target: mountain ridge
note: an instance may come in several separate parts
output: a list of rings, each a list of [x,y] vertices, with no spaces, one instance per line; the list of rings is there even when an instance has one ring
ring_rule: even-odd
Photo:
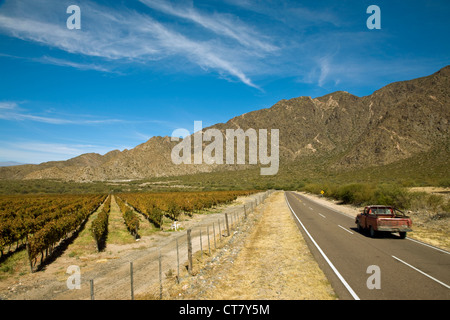
[[[281,167],[303,161],[307,162],[314,158],[326,162],[332,170],[340,170],[385,165],[430,150],[448,142],[450,99],[450,66],[446,66],[431,75],[410,80],[394,82],[375,91],[370,95],[359,97],[345,91],[338,91],[314,98],[304,96],[290,99],[282,99],[269,108],[252,111],[233,118],[224,123],[219,123],[209,127],[225,132],[226,129],[279,129],[280,135],[279,147]],[[113,150],[103,155],[92,153],[83,154],[68,160],[47,162],[37,165],[23,165],[0,168],[0,179],[53,179],[83,181],[92,181],[122,179],[140,179],[191,174],[221,170],[231,170],[248,169],[250,165],[176,165],[172,163],[170,155],[173,147],[177,144],[168,137],[156,136],[130,150]]]

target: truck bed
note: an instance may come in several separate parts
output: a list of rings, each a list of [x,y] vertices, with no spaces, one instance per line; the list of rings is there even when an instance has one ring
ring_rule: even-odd
[[[377,222],[377,231],[399,232],[405,232],[412,231],[411,227],[409,222],[410,220],[406,218],[386,217],[378,217]]]

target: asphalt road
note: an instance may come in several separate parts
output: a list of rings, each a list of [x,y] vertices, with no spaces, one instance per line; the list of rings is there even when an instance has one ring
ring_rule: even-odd
[[[450,300],[450,252],[445,251],[408,238],[402,240],[394,234],[372,238],[365,234],[359,233],[354,222],[355,218],[331,209],[294,192],[285,192],[286,201],[292,212],[295,220],[300,229],[312,252],[340,299],[381,300],[393,300],[397,299],[410,300],[420,299],[429,300]]]

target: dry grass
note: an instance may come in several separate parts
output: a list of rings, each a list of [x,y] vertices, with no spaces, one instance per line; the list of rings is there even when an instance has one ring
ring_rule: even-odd
[[[450,227],[450,213],[431,213],[427,209],[409,213],[409,214],[413,222],[413,232],[408,233],[408,237],[425,242],[440,248],[450,251],[450,239],[449,235]]]

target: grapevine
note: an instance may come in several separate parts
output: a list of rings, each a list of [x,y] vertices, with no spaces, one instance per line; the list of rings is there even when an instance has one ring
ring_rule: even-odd
[[[92,222],[90,229],[92,235],[95,241],[97,246],[97,250],[100,251],[105,247],[106,238],[108,230],[108,224],[110,209],[111,199],[110,195],[105,202],[102,208],[95,219]]]
[[[139,219],[134,210],[127,206],[123,200],[118,197],[116,197],[116,202],[118,205],[123,216],[125,224],[126,225],[128,230],[135,238],[135,239],[139,238],[138,229],[139,231]]]

